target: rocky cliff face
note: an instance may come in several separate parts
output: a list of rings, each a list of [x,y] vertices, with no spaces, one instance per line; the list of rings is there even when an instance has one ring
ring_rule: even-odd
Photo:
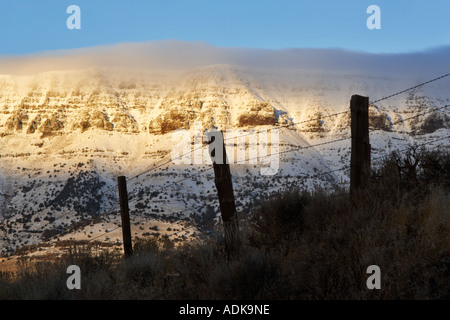
[[[327,79],[323,85],[305,85],[304,77],[297,84],[294,77],[283,79],[286,87],[278,88],[265,75],[260,79],[246,79],[247,73],[239,69],[226,66],[214,66],[175,76],[147,73],[134,74],[97,68],[68,72],[52,72],[25,77],[0,76],[0,134],[5,136],[20,132],[47,137],[96,129],[112,132],[166,134],[178,129],[189,129],[194,121],[202,121],[204,127],[241,128],[291,122],[305,122],[309,119],[317,119],[297,128],[302,132],[324,133],[348,127],[348,119],[327,118],[327,115],[346,108],[350,93],[350,82],[330,89],[327,85],[339,79]],[[390,123],[407,115],[425,111],[444,101],[441,97],[426,96],[418,92],[412,92],[401,100],[394,100],[394,104],[383,110],[371,108],[370,113],[371,127],[384,130],[391,130]],[[437,112],[425,119],[419,119],[408,128],[419,134],[444,128],[449,124],[445,112]],[[340,95],[349,91],[345,101],[333,95],[338,90]],[[272,90],[279,90],[275,95],[281,95],[282,99],[273,98]],[[377,79],[372,79],[365,84],[370,87],[370,82],[376,83]],[[371,88],[364,88],[368,94]]]
[[[256,125],[271,125],[277,122],[274,107],[268,103],[259,100],[245,87],[236,81],[236,87],[224,88],[218,84],[213,71],[207,70],[210,74],[201,73],[188,75],[180,83],[166,78],[172,88],[165,93],[166,89],[159,90],[158,80],[151,75],[147,78],[114,79],[114,74],[105,70],[97,71],[90,77],[79,72],[64,74],[54,73],[37,75],[29,79],[2,77],[0,84],[0,103],[2,116],[0,126],[3,136],[20,132],[31,134],[39,134],[43,137],[57,135],[62,132],[84,132],[90,129],[98,129],[108,131],[133,133],[146,132],[153,134],[165,134],[178,129],[187,129],[195,121],[202,121],[205,127],[242,127]],[[243,100],[237,105],[230,106],[230,97]],[[25,86],[19,93],[19,85]],[[68,77],[72,83],[67,83]]]

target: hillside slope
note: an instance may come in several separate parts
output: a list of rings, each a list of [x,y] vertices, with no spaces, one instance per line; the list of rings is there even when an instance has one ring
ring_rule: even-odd
[[[7,254],[19,247],[37,243],[72,227],[79,228],[64,237],[85,238],[89,235],[104,234],[119,225],[116,177],[123,174],[130,179],[128,188],[131,212],[139,230],[136,235],[148,234],[155,221],[177,223],[186,219],[194,222],[196,227],[210,225],[219,213],[213,174],[205,156],[202,164],[176,164],[170,159],[174,146],[173,135],[178,129],[190,130],[191,138],[199,123],[203,129],[235,130],[254,138],[259,134],[250,135],[252,129],[257,133],[274,128],[280,129],[279,168],[274,176],[260,175],[260,168],[268,165],[262,157],[255,164],[247,154],[245,164],[232,164],[231,168],[239,214],[246,214],[253,203],[288,185],[300,185],[310,188],[316,185],[332,188],[347,183],[350,158],[350,126],[349,101],[352,94],[366,95],[373,101],[427,80],[420,76],[369,76],[352,72],[333,72],[249,67],[230,65],[213,65],[185,70],[148,70],[96,67],[78,70],[45,72],[32,75],[0,75],[0,161],[1,209],[0,242],[1,254]],[[425,144],[429,147],[448,147],[449,110],[443,106],[450,104],[450,77],[376,103],[370,110],[372,157],[376,159],[392,151],[405,149],[410,143]],[[89,231],[79,222],[88,221],[101,214],[103,219],[92,224]],[[188,232],[176,234],[181,240],[195,233],[195,228]],[[118,232],[116,237],[108,236],[111,242],[121,238]]]

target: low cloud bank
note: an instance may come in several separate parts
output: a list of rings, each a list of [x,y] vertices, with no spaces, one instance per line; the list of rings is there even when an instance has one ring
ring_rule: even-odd
[[[421,52],[398,54],[378,54],[348,51],[340,49],[292,49],[276,50],[260,49],[217,47],[201,42],[174,41],[147,42],[141,43],[123,43],[114,45],[68,50],[62,50],[31,55],[0,57],[0,74],[26,75],[49,71],[82,69],[94,66],[145,69],[169,69],[182,70],[218,64],[234,65],[259,68],[292,69],[303,69],[336,72],[343,71],[382,75],[422,76],[425,78],[450,72],[450,46],[436,48]]]

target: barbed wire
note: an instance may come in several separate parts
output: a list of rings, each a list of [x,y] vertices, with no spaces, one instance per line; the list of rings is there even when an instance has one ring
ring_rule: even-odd
[[[313,175],[308,174],[296,175],[290,175],[284,178],[302,178],[315,179],[325,175],[333,174],[332,173],[346,170],[350,168],[350,165],[345,165],[337,169],[331,170],[325,172],[321,172]],[[89,243],[102,237],[104,237],[116,230],[122,227],[120,223],[119,225],[110,230],[106,230],[105,233],[96,236],[83,241]],[[445,137],[441,137],[421,144],[417,144],[416,146],[428,145],[435,142],[448,139],[450,138],[450,135]],[[323,199],[345,196],[349,194],[343,193],[341,194],[334,194],[322,196]],[[178,212],[170,213],[175,215],[184,213],[188,211],[193,211],[197,209],[188,208]],[[389,155],[383,155],[371,159],[371,161],[376,161],[376,160],[389,157]],[[179,181],[186,180],[193,176],[201,174],[202,173],[197,173],[190,176]],[[407,151],[409,147],[402,149],[398,150],[398,152]],[[277,186],[270,189],[270,190],[280,188],[283,186]],[[50,239],[41,243],[50,242],[53,240]],[[208,168],[202,172],[204,172],[212,169],[213,168]],[[54,237],[60,237],[60,234]],[[104,221],[108,223],[112,221]],[[340,139],[335,141],[342,140]],[[110,214],[114,212],[110,212]]]
[[[420,117],[424,115],[430,114],[440,110],[448,108],[450,105],[444,105],[444,106],[437,108],[431,108],[433,109],[426,112],[419,113],[409,117],[400,119],[394,122],[391,122],[389,123],[391,126],[397,124],[414,119]],[[384,129],[370,129],[370,132],[382,130]]]
[[[292,122],[284,124],[278,124],[262,130],[252,132],[239,136],[231,138],[240,138],[256,134],[265,131],[267,131],[278,128],[286,128],[301,124],[315,121],[319,121],[330,117],[334,117],[340,115],[350,113],[350,110],[345,111],[319,117],[298,122]],[[369,102],[369,106],[375,106],[375,103],[377,103],[409,91],[428,84],[442,79],[450,75],[450,73],[443,75],[427,81],[418,85],[408,88],[387,96],[371,102]],[[133,181],[141,176],[157,169],[165,166],[169,164],[175,160],[182,159],[189,155],[198,150],[203,149],[203,143],[202,145],[189,152],[189,154],[183,154],[180,156],[171,159],[152,167],[147,170],[132,177],[127,180],[129,181]],[[125,105],[128,107],[126,103],[121,99],[120,94],[116,95],[118,102]],[[103,191],[106,192],[113,188],[117,188],[117,184],[110,186],[107,190]],[[110,87],[106,88],[113,94],[116,94]],[[225,142],[228,139],[224,139]],[[407,119],[403,119],[404,121]]]
[[[236,138],[240,138],[256,134],[261,132],[279,128],[286,128],[301,124],[310,122],[323,120],[323,119],[340,115],[350,113],[350,110],[336,113],[330,115],[322,116],[316,118],[298,122],[292,122],[280,125],[274,125],[269,128],[265,128],[265,129],[248,133],[243,135],[237,136],[233,136],[232,139]],[[450,75],[449,73],[430,80],[420,84],[400,91],[385,97],[379,99],[369,103],[370,106],[375,106],[375,103],[377,103],[409,91],[425,85],[442,79]],[[130,179],[131,180],[135,179],[142,175],[157,169],[166,165],[170,163],[174,160],[181,159],[191,154],[197,150],[202,149],[204,145],[202,145],[189,152],[189,154],[184,154],[163,163],[155,167],[153,167],[135,176]],[[446,108],[450,105],[445,106],[440,108],[435,108],[431,111],[419,114],[409,118],[399,120],[391,124],[391,125],[399,123],[405,121],[442,109]],[[224,139],[225,142],[228,139]]]
[[[105,233],[101,234],[87,240],[87,243],[89,243],[102,237],[106,236],[116,230],[122,227],[120,223],[119,225],[114,228],[110,230],[106,230]],[[188,211],[194,211],[194,209],[188,208],[181,211],[175,212],[170,213],[173,215],[179,215]],[[132,216],[132,220],[136,216]],[[136,222],[135,220],[134,222]]]
[[[273,125],[268,128],[265,128],[261,130],[255,131],[257,130],[248,133],[236,136],[229,137],[224,139],[224,142],[227,141],[258,134],[262,132],[271,130],[275,129],[292,127],[292,126],[309,122],[322,120],[322,119],[331,117],[343,114],[349,113],[351,111],[344,111],[346,112],[341,112],[316,118],[303,121],[299,122],[289,122],[291,123]],[[134,176],[126,181],[131,181],[136,179],[139,177],[164,166],[171,163],[175,160],[186,158],[188,156],[190,156],[197,151],[204,148],[203,140],[201,145],[188,152],[176,157],[172,157],[171,160],[168,160],[158,165],[152,167],[145,171]]]
[[[450,136],[446,136],[444,137],[440,137],[436,139],[418,144],[414,144],[415,147],[419,147],[431,144],[432,143],[439,141],[450,139]],[[375,157],[371,159],[372,163],[384,158],[384,159],[390,157],[390,156],[392,152],[385,155]],[[407,147],[399,150],[396,150],[397,152],[401,152],[409,150],[411,147],[411,145]]]
[[[427,81],[415,86],[408,88],[392,94],[376,100],[368,103],[370,104],[368,105],[373,105],[376,103],[389,99],[393,97],[412,90],[416,89],[420,87],[428,84],[442,79],[446,77],[450,76],[450,72],[446,74],[442,75],[433,79]]]

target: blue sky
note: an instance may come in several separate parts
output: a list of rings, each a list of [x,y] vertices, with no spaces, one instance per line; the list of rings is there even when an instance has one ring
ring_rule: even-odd
[[[440,46],[450,45],[450,0],[345,0],[341,1],[333,0],[296,1],[280,0],[167,0],[154,1],[134,0],[121,1],[87,0],[19,0],[0,0],[0,55],[13,55],[127,42],[138,42],[173,39],[187,41],[203,41],[216,46],[278,49],[289,48],[335,48],[380,53],[412,52]],[[366,10],[369,5],[378,5],[381,10],[381,30],[369,30],[366,26],[367,15]],[[67,7],[74,4],[81,8],[81,30],[69,30],[66,26],[66,21],[69,16],[66,12]]]

